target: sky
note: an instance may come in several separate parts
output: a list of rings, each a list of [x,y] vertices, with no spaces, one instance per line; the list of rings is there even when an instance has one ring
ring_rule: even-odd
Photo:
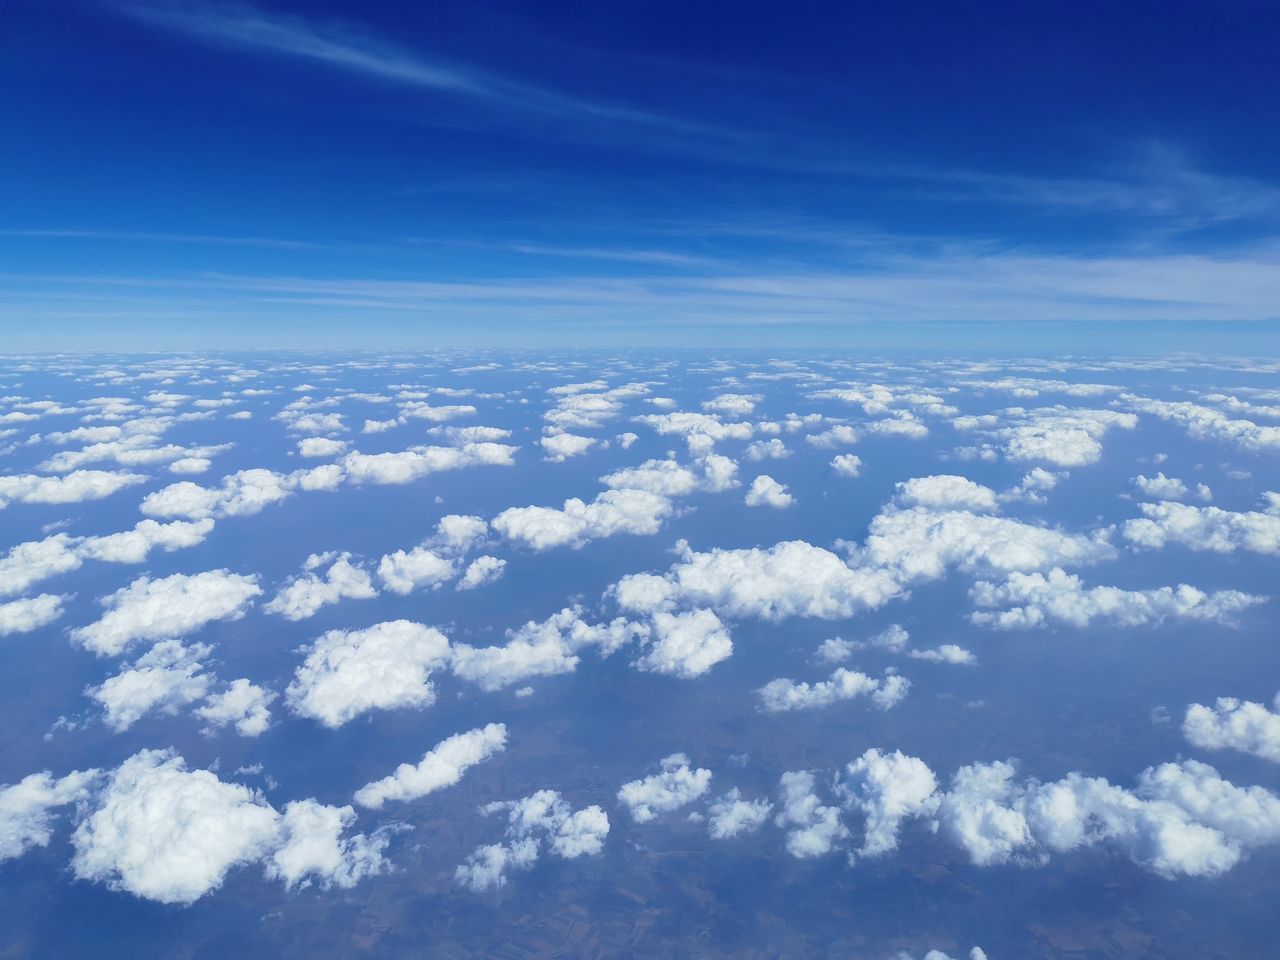
[[[0,324],[10,351],[109,349],[737,346],[965,351],[1196,350],[1270,352],[1280,345],[1280,139],[1276,3],[817,3],[804,5],[613,2],[419,4],[12,0],[0,7],[0,191]]]

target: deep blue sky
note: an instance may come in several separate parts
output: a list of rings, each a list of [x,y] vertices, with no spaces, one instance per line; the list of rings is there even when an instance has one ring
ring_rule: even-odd
[[[1245,350],[1280,343],[1280,99],[1278,3],[702,4],[643,2],[480,3],[80,2],[11,0],[0,8],[0,262],[0,321],[8,348],[544,344],[708,344],[1064,347],[1088,340],[1130,347],[1214,345]]]

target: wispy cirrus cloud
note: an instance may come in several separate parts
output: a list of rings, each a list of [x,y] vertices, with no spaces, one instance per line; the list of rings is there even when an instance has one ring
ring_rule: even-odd
[[[222,5],[178,2],[160,3],[122,3],[117,9],[133,18],[206,44],[232,47],[311,61],[334,69],[395,84],[457,96],[497,106],[552,115],[638,124],[695,134],[721,133],[698,123],[604,101],[576,96],[524,81],[513,80],[472,66],[443,62],[393,44],[349,23],[270,14],[246,4]]]
[[[246,323],[266,320],[358,325],[362,336],[415,324],[488,325],[501,330],[568,331],[585,338],[641,336],[674,327],[755,330],[818,326],[828,330],[855,329],[867,323],[1000,324],[1010,328],[1035,322],[1251,322],[1274,326],[1280,317],[1280,255],[1270,247],[1234,257],[1175,255],[1079,257],[1009,253],[952,253],[869,258],[846,270],[778,272],[746,259],[718,270],[650,270],[641,275],[599,274],[579,262],[577,271],[526,277],[476,277],[460,280],[210,274],[162,277],[0,276],[4,297],[0,320],[81,323],[128,315],[135,318],[236,316]]]

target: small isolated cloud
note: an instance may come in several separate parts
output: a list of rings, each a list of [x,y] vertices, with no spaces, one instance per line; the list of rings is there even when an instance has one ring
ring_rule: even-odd
[[[907,656],[914,659],[930,662],[958,665],[974,665],[977,661],[973,654],[959,645],[947,643],[934,648],[922,649],[914,649],[907,651]]]
[[[907,679],[897,674],[888,674],[881,680],[863,673],[838,667],[827,680],[811,683],[781,678],[770,681],[757,691],[762,709],[772,713],[815,709],[832,705],[838,702],[866,697],[879,709],[886,710],[896,706],[907,694],[911,685]]]
[[[0,636],[32,632],[57,620],[63,613],[63,597],[51,594],[43,594],[36,596],[0,604]]]
[[[491,723],[484,727],[451,736],[427,752],[417,764],[402,763],[393,774],[367,784],[355,793],[355,804],[366,808],[379,809],[389,800],[411,801],[459,782],[466,770],[504,750],[507,742],[507,729],[503,723]]]
[[[584,454],[594,447],[602,445],[603,441],[596,438],[566,433],[558,433],[542,437],[539,442],[544,452],[544,459],[550,462],[563,462],[567,459]]]
[[[714,839],[728,839],[757,831],[767,822],[773,808],[772,803],[766,799],[744,800],[738,788],[734,788],[711,803],[707,820],[709,835]]]
[[[204,670],[201,660],[212,651],[207,645],[196,644],[188,648],[176,640],[166,640],[158,643],[145,655],[98,686],[86,689],[86,694],[104,709],[104,722],[115,732],[122,732],[150,711],[157,710],[172,715],[180,709],[204,698],[212,679]]]
[[[300,456],[308,458],[327,458],[337,456],[345,452],[348,445],[346,441],[322,437],[311,437],[298,440],[297,445]]]
[[[1273,701],[1273,710],[1262,704],[1231,697],[1219,697],[1212,706],[1193,704],[1188,707],[1182,727],[1185,738],[1195,746],[1208,750],[1230,749],[1253,755],[1280,764],[1280,694]]]
[[[505,886],[510,871],[530,868],[536,863],[544,847],[554,858],[569,859],[600,854],[610,829],[609,819],[604,810],[595,804],[575,811],[555,790],[542,790],[518,800],[494,802],[480,809],[485,814],[506,813],[505,843],[479,846],[455,872],[456,881],[472,890],[478,892]]]
[[[277,697],[276,693],[254,684],[246,678],[239,678],[231,682],[225,691],[209,696],[204,704],[193,712],[207,723],[204,733],[209,734],[228,725],[233,725],[237,733],[246,737],[257,737],[270,726],[270,705]]]
[[[768,475],[759,475],[754,480],[745,497],[745,503],[749,506],[766,506],[778,509],[789,507],[794,503],[794,497],[789,493],[786,485],[780,483]]]
[[[371,599],[378,596],[368,572],[352,564],[351,553],[315,554],[308,557],[303,566],[304,573],[289,580],[271,601],[264,605],[263,610],[295,622],[312,616],[325,606],[347,599]],[[315,572],[326,564],[329,568],[323,577]]]
[[[99,621],[72,631],[72,637],[87,649],[101,656],[121,654],[139,640],[161,640],[185,636],[214,621],[238,619],[243,616],[253,599],[262,593],[255,576],[237,575],[222,568],[193,575],[175,574],[155,581],[144,575],[122,589],[99,599],[107,611]]]
[[[910,506],[915,505],[938,509],[963,509],[990,513],[998,508],[997,496],[993,490],[960,476],[952,475],[934,475],[896,483],[896,498],[900,503]]]
[[[856,478],[860,475],[863,462],[859,456],[852,454],[838,454],[831,460],[830,467],[837,476]]]
[[[493,529],[507,539],[539,551],[562,546],[580,547],[591,541],[620,534],[651,535],[659,531],[663,522],[673,511],[671,501],[664,496],[637,489],[618,489],[601,492],[589,503],[575,497],[565,501],[562,508],[532,506],[512,508],[500,512],[491,522]]]
[[[435,689],[430,680],[431,672],[449,664],[450,648],[448,639],[436,629],[406,620],[383,622],[361,630],[329,630],[306,649],[306,660],[296,670],[293,680],[285,691],[286,703],[294,714],[316,720],[327,727],[337,728],[368,711],[430,706],[435,700]]]
[[[662,759],[658,773],[624,784],[617,793],[617,799],[627,809],[635,823],[646,823],[655,819],[659,814],[671,812],[690,803],[704,795],[710,787],[713,772],[704,768],[693,769],[686,754],[678,753]]]
[[[456,590],[465,591],[474,589],[501,579],[508,561],[490,555],[486,555],[477,558],[470,563],[457,583]]]
[[[768,459],[783,459],[791,456],[792,452],[788,449],[783,441],[775,437],[765,441],[754,441],[746,447],[744,454],[747,459],[758,462]]]
[[[94,470],[76,470],[61,476],[46,476],[35,474],[0,476],[0,510],[13,503],[56,504],[68,504],[103,499],[127,487],[144,482],[147,478],[142,474]]]

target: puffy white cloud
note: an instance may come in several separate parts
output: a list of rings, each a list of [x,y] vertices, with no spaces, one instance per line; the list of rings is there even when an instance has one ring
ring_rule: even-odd
[[[755,617],[775,621],[794,616],[839,619],[851,617],[858,611],[875,608],[902,591],[894,576],[882,570],[852,568],[833,553],[802,541],[787,541],[765,550],[757,548],[733,550],[716,549],[702,554],[685,549],[682,559],[663,576],[636,574],[622,578],[612,589],[621,608],[645,613],[670,608],[679,603],[709,608],[730,617]]]
[[[995,492],[962,476],[950,475],[934,475],[896,483],[896,499],[902,504],[944,509],[967,509],[982,512],[995,511],[998,507],[997,498]]]
[[[931,662],[959,665],[974,665],[977,661],[971,652],[955,644],[941,644],[937,648],[921,649],[913,649],[907,652],[908,656],[915,659]]]
[[[482,846],[476,849],[454,873],[458,882],[477,892],[505,885],[511,869],[529,869],[537,860],[544,843],[551,854],[564,860],[600,854],[610,829],[607,813],[596,804],[574,811],[556,791],[542,790],[518,800],[491,803],[481,809],[484,814],[506,813],[508,821],[505,833],[507,843]]]
[[[954,407],[947,405],[942,397],[932,393],[922,392],[917,387],[888,385],[876,383],[852,383],[846,386],[819,390],[810,395],[815,399],[833,399],[859,406],[869,416],[881,416],[894,412],[895,406],[901,413],[913,410],[938,416],[952,416],[957,412]]]
[[[364,454],[357,451],[348,454],[341,460],[349,479],[352,483],[390,484],[408,484],[432,473],[484,465],[512,466],[517,447],[487,441],[448,447],[426,446],[411,448],[405,451],[374,454]]]
[[[200,643],[186,648],[178,640],[166,640],[160,642],[136,661],[99,685],[85,690],[86,694],[104,708],[104,722],[115,732],[122,732],[147,713],[157,709],[172,716],[179,709],[204,698],[212,678],[203,672],[202,660],[211,652],[211,648]]]
[[[1135,791],[1125,790],[1104,780],[1073,773],[1055,782],[1015,782],[1015,767],[1007,762],[963,766],[953,778],[950,790],[940,796],[937,817],[943,833],[961,845],[976,864],[1040,862],[1052,852],[1064,852],[1104,843],[1117,847],[1136,863],[1164,877],[1215,876],[1230,870],[1250,847],[1280,842],[1280,798],[1260,787],[1240,788],[1221,778],[1211,766],[1193,761],[1149,768],[1140,775]]]
[[[52,836],[53,810],[82,800],[99,776],[99,770],[73,772],[61,778],[54,778],[49,771],[31,774],[15,784],[0,786],[0,862],[19,856],[33,848],[47,846]]]
[[[929,767],[918,758],[905,755],[898,750],[888,754],[872,747],[847,766],[839,783],[839,790],[845,798],[845,808],[860,810],[865,817],[864,839],[856,854],[865,857],[880,856],[897,848],[899,827],[904,820],[932,813],[938,803],[935,794],[938,782]]]
[[[504,750],[507,742],[507,730],[504,724],[492,723],[485,726],[449,737],[427,752],[417,764],[401,763],[394,773],[382,779],[368,783],[357,791],[354,798],[356,805],[379,810],[388,800],[411,801],[457,783],[468,769]]]
[[[514,840],[508,844],[495,844],[478,846],[468,857],[466,862],[455,869],[455,880],[476,893],[506,886],[508,874],[513,870],[529,869],[536,863],[539,855],[538,839],[533,836]]]
[[[1104,530],[1084,536],[999,517],[961,511],[889,506],[873,520],[864,547],[851,549],[849,564],[832,553],[801,540],[787,541],[766,550],[755,548],[696,553],[682,544],[682,559],[663,576],[644,573],[623,577],[611,590],[621,608],[645,613],[682,607],[710,608],[726,617],[758,617],[774,621],[793,616],[843,618],[878,607],[902,594],[911,582],[945,576],[948,569],[1009,571],[1040,570],[1066,563],[1094,563],[1116,556]]]
[[[1101,440],[1110,429],[1134,429],[1138,418],[1132,413],[1093,409],[1072,409],[1062,406],[1029,410],[1014,408],[1002,412],[992,420],[1003,425],[985,431],[1004,441],[1004,452],[1009,459],[1016,461],[1039,460],[1066,467],[1083,466],[1095,463],[1101,458],[1102,449]],[[962,430],[982,430],[990,425],[986,419],[977,417],[957,417],[952,424]]]
[[[207,472],[212,467],[212,461],[205,457],[182,457],[170,463],[168,468],[171,473],[182,475],[195,475]]]
[[[429,428],[428,433],[434,436],[444,436],[451,444],[458,445],[479,442],[492,442],[506,439],[512,436],[512,431],[507,429],[489,426],[471,426],[461,427],[455,426],[441,427]]]
[[[499,513],[491,522],[493,529],[508,539],[540,551],[566,545],[577,548],[593,540],[621,534],[650,535],[657,533],[673,509],[671,501],[664,496],[637,489],[618,489],[601,492],[590,504],[574,497],[565,501],[561,509],[535,506],[510,508]]]
[[[169,751],[144,750],[129,758],[113,772],[93,811],[78,825],[73,837],[75,852],[72,864],[76,877],[106,883],[112,888],[164,903],[189,904],[221,884],[230,868],[260,860],[278,838],[278,814],[258,795],[240,784],[224,783],[207,770],[187,770],[184,760]]]
[[[729,439],[750,440],[755,429],[752,423],[743,421],[726,423],[717,416],[711,414],[682,411],[668,413],[644,415],[636,418],[637,422],[644,423],[661,435],[683,435],[691,450],[706,452],[717,442]]]
[[[75,541],[73,545],[78,556],[107,562],[124,563],[142,563],[153,549],[159,548],[169,552],[200,545],[214,528],[214,521],[209,519],[194,521],[174,521],[162,524],[152,519],[145,519],[136,523],[133,529],[112,534],[87,537]]]
[[[542,437],[539,442],[545,454],[544,459],[553,462],[562,462],[569,458],[583,454],[593,447],[601,445],[602,441],[596,438],[566,433],[558,433]]]
[[[497,581],[502,577],[508,561],[490,555],[486,555],[477,558],[470,563],[457,583],[456,589],[462,591],[470,590]]]
[[[709,808],[708,830],[712,839],[728,839],[744,834],[755,832],[766,823],[773,808],[772,803],[766,799],[744,800],[738,788],[734,788],[712,802]]]
[[[748,445],[744,452],[747,459],[754,461],[760,461],[768,459],[781,459],[791,456],[792,452],[788,449],[783,441],[775,437],[765,441],[755,441]]]
[[[838,454],[831,460],[830,465],[835,475],[846,477],[859,477],[863,462],[856,454]]]
[[[1120,398],[1140,413],[1148,413],[1183,426],[1192,438],[1206,440],[1214,440],[1232,444],[1245,451],[1256,452],[1280,447],[1280,426],[1261,426],[1250,420],[1230,418],[1218,410],[1185,401],[1174,402],[1151,399],[1125,393]]]
[[[351,553],[336,554],[311,554],[305,562],[303,574],[290,579],[264,607],[264,611],[282,616],[286,620],[297,621],[311,617],[323,607],[347,599],[371,599],[379,596],[368,573],[351,563]],[[329,566],[324,578],[314,572],[328,562]]]
[[[805,771],[788,771],[780,777],[780,811],[775,817],[775,824],[787,831],[786,848],[792,856],[803,859],[826,855],[838,843],[849,837],[849,831],[840,818],[840,810],[836,807],[822,804],[815,791],[815,779],[812,773]]]
[[[0,636],[30,632],[45,626],[57,620],[62,614],[63,597],[51,594],[42,594],[37,596],[0,604]]]
[[[155,580],[143,575],[130,584],[99,600],[107,611],[97,622],[72,630],[72,636],[87,649],[99,655],[118,655],[140,640],[155,640],[181,637],[217,620],[234,620],[242,617],[253,599],[262,593],[255,576],[240,575],[221,569],[192,575],[176,574]]]
[[[901,436],[913,439],[922,439],[928,436],[928,427],[908,411],[895,411],[893,416],[864,424],[862,429],[865,433],[881,435]]]
[[[708,791],[713,773],[705,768],[692,768],[686,754],[678,753],[662,759],[658,773],[624,784],[617,793],[617,799],[627,810],[635,823],[646,823],[655,819],[659,814],[671,812],[698,799]]]
[[[1254,755],[1280,764],[1280,694],[1273,701],[1274,711],[1262,704],[1230,697],[1219,697],[1212,707],[1194,703],[1188,707],[1182,729],[1187,740],[1197,747],[1210,750],[1231,749]]]
[[[854,643],[838,637],[832,637],[824,640],[815,651],[814,658],[815,662],[832,664],[845,661],[851,656],[855,648]]]
[[[725,393],[716,396],[711,400],[703,402],[701,406],[703,410],[739,417],[751,414],[755,408],[764,398],[758,394],[747,394]]]
[[[786,508],[793,504],[794,498],[788,491],[788,487],[767,475],[760,475],[755,478],[745,497],[745,503],[749,506],[767,506],[775,508]]]
[[[77,540],[64,533],[59,533],[38,541],[27,541],[13,546],[0,560],[0,596],[16,594],[26,591],[33,584],[80,567],[83,561],[75,548]]]
[[[331,492],[337,489],[346,478],[343,467],[338,464],[325,464],[306,470],[299,470],[294,472],[287,477],[288,484],[306,492],[322,491]]]
[[[384,870],[385,835],[341,837],[355,817],[351,807],[331,808],[310,800],[291,802],[282,816],[259,794],[239,784],[224,782],[209,770],[188,770],[184,760],[172,751],[143,750],[129,758],[116,769],[73,835],[73,870],[78,878],[106,883],[109,887],[162,903],[187,905],[220,886],[231,868],[261,862],[268,877],[281,879],[289,888],[315,881],[325,886],[351,886],[362,877]]]
[[[270,705],[277,697],[276,693],[254,684],[246,678],[239,678],[231,682],[225,691],[208,697],[205,704],[193,712],[207,722],[206,733],[233,724],[237,733],[246,737],[257,737],[270,726]]]
[[[638,397],[648,392],[649,387],[641,383],[632,383],[609,389],[605,383],[597,382],[588,389],[565,391],[561,388],[552,388],[548,393],[558,398],[555,406],[544,414],[544,419],[549,429],[557,431],[576,429],[595,429],[603,426],[604,422],[621,414],[623,400]]]
[[[287,706],[296,714],[316,720],[333,729],[368,711],[430,706],[435,701],[435,691],[430,679],[431,671],[444,667],[450,659],[449,640],[436,629],[406,620],[382,622],[361,630],[329,630],[307,648],[307,655],[285,692]]]
[[[633,663],[640,670],[676,675],[685,679],[701,676],[718,663],[732,655],[733,645],[728,633],[719,619],[712,611],[703,609],[679,614],[657,612],[652,615],[653,639],[642,656]]]
[[[1240,550],[1273,555],[1280,554],[1280,494],[1267,493],[1268,506],[1266,511],[1231,512],[1214,506],[1198,507],[1169,501],[1139,504],[1144,517],[1126,521],[1121,528],[1124,537],[1139,547],[1160,548],[1171,542],[1193,550],[1230,553]]]
[[[419,546],[409,551],[399,550],[381,557],[377,569],[378,577],[386,588],[398,594],[405,595],[423,586],[435,588],[454,577],[457,572],[454,560],[439,555],[432,550]]]
[[[1023,476],[1020,482],[1000,495],[1000,500],[1022,500],[1037,504],[1047,502],[1046,493],[1054,489],[1060,480],[1069,476],[1067,471],[1052,472],[1040,467],[1035,467]]]
[[[618,618],[608,624],[591,625],[581,619],[582,608],[574,606],[565,608],[543,621],[529,621],[519,628],[507,632],[507,642],[503,645],[477,648],[461,642],[454,647],[452,667],[456,675],[490,692],[520,683],[532,677],[556,675],[572,672],[579,662],[579,651],[588,646],[596,646],[607,656],[631,640],[648,634],[649,627]]]
[[[149,519],[141,521],[131,530],[102,536],[74,537],[60,532],[39,541],[29,541],[15,545],[0,560],[0,595],[21,593],[35,583],[79,568],[86,559],[123,563],[141,563],[153,548],[159,547],[169,552],[199,544],[214,527],[212,519],[191,523],[180,521],[164,524]]]
[[[266,862],[265,872],[268,878],[282,880],[289,889],[309,886],[314,882],[327,889],[331,887],[350,888],[365,877],[383,872],[388,867],[382,855],[390,839],[384,831],[368,836],[361,834],[347,837],[341,836],[357,818],[351,806],[337,807],[324,805],[312,799],[288,802],[280,819],[277,846]]]
[[[1166,477],[1163,472],[1159,472],[1155,477],[1148,477],[1141,475],[1134,477],[1132,482],[1143,495],[1160,500],[1181,500],[1186,498],[1189,493],[1187,486],[1181,479]]]
[[[254,515],[269,505],[281,501],[290,495],[294,486],[289,476],[261,468],[252,468],[234,473],[223,478],[220,486],[213,488],[203,487],[190,481],[183,481],[169,485],[144,497],[139,509],[147,516],[164,518],[181,517],[193,520]]]
[[[323,458],[336,456],[343,453],[347,447],[346,441],[322,437],[311,437],[298,440],[297,445],[300,456],[310,458]]]
[[[1030,524],[1003,517],[951,510],[936,511],[920,507],[886,510],[874,517],[864,547],[856,553],[852,562],[886,570],[900,583],[941,578],[951,566],[967,571],[988,569],[1000,572],[1046,570],[1056,566],[1091,564],[1114,558],[1115,552],[1103,529],[1088,537]]]
[[[844,424],[836,424],[822,432],[808,435],[805,439],[807,443],[816,448],[823,449],[833,449],[846,445],[851,445],[857,443],[859,438],[858,432],[851,426]]]
[[[411,419],[417,419],[435,423],[441,423],[467,416],[473,415],[477,412],[477,408],[468,404],[449,404],[436,406],[420,401],[409,401],[401,404],[401,422]]]
[[[867,696],[878,709],[886,710],[895,706],[907,695],[911,682],[897,674],[888,674],[881,680],[860,672],[837,667],[828,680],[813,683],[799,682],[784,678],[772,680],[757,691],[761,701],[761,708],[768,712],[785,712],[821,708],[843,701]]]
[[[441,518],[436,527],[436,532],[431,542],[438,549],[459,554],[465,553],[484,540],[488,533],[489,525],[483,518],[469,515],[450,514]]]
[[[676,497],[685,496],[697,490],[703,479],[692,469],[672,459],[661,460],[651,459],[635,467],[628,467],[608,474],[600,478],[601,483],[612,489],[628,489],[641,490],[664,497]]]
[[[1013,572],[1002,585],[981,580],[971,588],[970,595],[978,607],[1001,608],[998,612],[976,611],[970,617],[974,623],[1002,629],[1027,629],[1056,621],[1081,628],[1098,619],[1124,626],[1134,626],[1161,622],[1169,617],[1228,623],[1238,612],[1263,602],[1265,598],[1233,590],[1206,593],[1186,584],[1145,590],[1126,590],[1110,586],[1084,587],[1079,577],[1055,567],[1046,574]]]
[[[0,476],[0,510],[15,502],[41,504],[64,504],[103,499],[126,487],[145,481],[145,476],[133,473],[92,470],[78,470],[61,476],[47,476],[32,474]]]
[[[908,631],[899,624],[892,624],[869,639],[855,643],[854,648],[859,649],[878,649],[887,651],[891,653],[901,653],[905,651],[910,638]]]

